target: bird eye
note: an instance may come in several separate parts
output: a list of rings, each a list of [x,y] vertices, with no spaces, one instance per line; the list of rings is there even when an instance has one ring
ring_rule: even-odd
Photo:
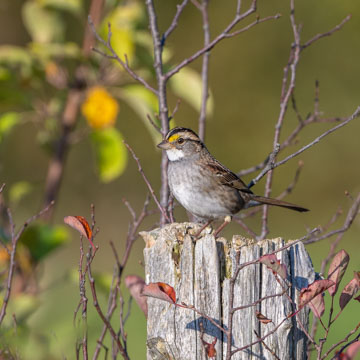
[[[184,139],[180,137],[179,139],[178,137],[177,143],[180,144],[184,143]]]

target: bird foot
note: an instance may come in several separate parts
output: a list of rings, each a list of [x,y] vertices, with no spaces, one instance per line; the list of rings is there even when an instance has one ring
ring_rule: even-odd
[[[215,231],[213,235],[214,235],[214,236],[216,240],[217,235],[231,222],[231,216],[226,216],[224,219],[224,221]]]
[[[203,230],[211,224],[213,220],[210,220],[206,222],[199,230],[194,236],[196,241],[198,239],[199,239],[201,234]]]

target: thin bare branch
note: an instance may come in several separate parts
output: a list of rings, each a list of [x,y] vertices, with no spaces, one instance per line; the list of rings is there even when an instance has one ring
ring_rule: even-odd
[[[257,177],[251,180],[251,182],[246,186],[249,188],[250,188],[256,184],[266,173],[274,168],[275,160],[277,155],[280,150],[280,144],[277,143],[275,147],[274,148],[273,152],[269,155],[267,163],[265,167]]]
[[[113,48],[111,44],[112,31],[111,30],[111,23],[108,24],[108,36],[106,41],[99,35],[94,24],[91,16],[89,14],[88,19],[89,25],[95,36],[98,41],[109,50],[112,55],[108,55],[100,50],[93,48],[92,50],[102,55],[107,57],[107,58],[116,60],[128,73],[133,79],[139,82],[146,88],[151,91],[158,96],[157,90],[152,87],[146,80],[134,72],[130,67],[127,60],[125,55],[125,61],[122,60]]]
[[[347,342],[351,335],[352,336],[360,327],[360,322],[359,322],[354,329],[349,332],[343,339],[336,343],[331,346],[328,350],[320,359],[322,360],[326,359],[326,358],[334,349],[340,345],[345,342]]]
[[[183,0],[183,2],[182,3],[177,5],[177,10],[172,22],[169,27],[165,32],[162,37],[162,46],[164,46],[167,39],[175,28],[177,27],[179,18],[181,14],[186,6],[188,4],[189,0]]]
[[[154,190],[151,185],[144,172],[140,163],[139,159],[136,155],[131,147],[124,141],[123,141],[126,147],[127,147],[138,166],[138,169],[144,180],[156,204],[166,220],[169,222],[170,220],[165,210],[161,205],[156,196]]]
[[[254,330],[254,332],[256,336],[259,340],[261,340],[262,345],[269,351],[273,358],[273,359],[280,360],[280,359],[271,348],[267,346],[265,342],[262,340],[261,339],[261,338],[258,333]]]
[[[8,207],[7,211],[10,225],[11,237],[10,263],[6,283],[6,289],[5,293],[1,307],[0,314],[0,325],[5,317],[8,304],[10,299],[12,287],[12,282],[15,269],[16,265],[15,258],[18,242],[21,236],[29,224],[39,218],[48,211],[54,204],[54,200],[43,209],[37,214],[32,216],[27,220],[25,222],[16,234],[15,231],[15,225],[13,221],[11,210]],[[1,189],[2,190],[4,185],[3,185]]]
[[[236,36],[244,32],[261,23],[271,20],[276,20],[280,18],[281,16],[281,14],[275,14],[277,15],[270,16],[263,18],[261,18],[257,17],[256,20],[243,28],[233,32],[225,35],[225,38],[228,38]]]
[[[169,120],[167,96],[166,87],[168,78],[164,73],[162,55],[163,57],[163,49],[157,22],[157,18],[153,0],[146,0],[145,2],[148,13],[150,29],[153,41],[154,51],[154,68],[156,75],[158,88],[157,93],[159,108],[159,113],[161,125],[161,129],[163,137],[169,132]],[[161,161],[161,179],[160,200],[161,208],[166,209],[168,202],[170,192],[168,184],[168,176],[167,172],[168,164],[168,159],[165,152],[163,150]],[[161,213],[160,223],[162,227],[165,223],[170,221],[164,210]]]
[[[273,143],[273,153],[276,149],[279,146],[281,131],[288,105],[290,99],[295,87],[296,77],[296,71],[300,56],[300,31],[296,23],[294,14],[295,10],[294,0],[290,0],[290,20],[293,32],[294,42],[290,52],[289,61],[284,71],[281,94],[280,111],[275,128]],[[262,228],[260,238],[264,239],[268,233],[268,206],[263,206],[262,223]],[[273,175],[273,169],[268,169],[264,195],[268,198],[271,194]],[[276,160],[276,154],[273,159]]]
[[[303,147],[294,153],[288,156],[284,159],[274,164],[274,168],[284,164],[285,163],[291,159],[297,156],[303,152],[319,142],[325,137],[344,126],[356,118],[360,115],[360,105],[351,116],[341,123],[325,132],[308,144]]]
[[[334,230],[328,233],[316,238],[311,238],[303,243],[305,244],[309,244],[317,242],[325,239],[337,234],[339,234],[338,238],[336,240],[331,246],[333,249],[328,256],[329,257],[331,258],[336,247],[342,238],[343,234],[350,228],[354,220],[358,214],[360,209],[360,193],[359,193],[356,198],[356,199],[349,210],[343,226],[340,229]],[[328,261],[326,258],[324,261]]]
[[[205,53],[210,50],[218,43],[222,40],[226,38],[226,36],[235,26],[237,24],[244,19],[255,12],[256,8],[257,0],[252,0],[251,4],[248,10],[242,14],[237,13],[234,18],[221,34],[220,34],[214,39],[206,46],[199,50],[191,56],[184,60],[176,66],[171,70],[166,73],[166,78],[168,79],[178,72],[183,68],[201,56]]]
[[[203,56],[202,71],[201,75],[202,79],[202,93],[200,113],[198,124],[199,124],[198,129],[199,137],[203,142],[205,138],[206,120],[207,103],[209,96],[209,88],[208,83],[210,51],[206,51]],[[209,0],[203,0],[200,6],[199,10],[201,11],[203,23],[204,42],[204,46],[209,45],[210,41],[210,29],[208,11]]]
[[[149,114],[147,114],[147,117],[150,123],[154,128],[157,132],[161,134],[162,132],[161,133],[161,128],[154,122]]]
[[[349,15],[344,19],[342,20],[340,24],[336,25],[334,28],[329,31],[324,33],[320,33],[316,35],[305,43],[306,44],[301,45],[301,49],[303,50],[315,42],[320,39],[331,35],[335,32],[340,30],[345,24],[346,23],[351,19],[351,15]]]

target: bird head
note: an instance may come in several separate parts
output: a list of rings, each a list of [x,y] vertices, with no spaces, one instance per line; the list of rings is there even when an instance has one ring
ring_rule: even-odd
[[[204,145],[196,133],[190,129],[185,128],[181,127],[176,127],[168,132],[164,140],[156,146],[164,150],[165,150],[170,161],[177,161],[183,158],[189,157],[193,155],[198,153],[204,146]]]

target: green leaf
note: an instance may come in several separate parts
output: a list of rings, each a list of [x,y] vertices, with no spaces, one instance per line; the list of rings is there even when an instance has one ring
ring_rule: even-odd
[[[105,294],[108,294],[112,284],[112,280],[113,276],[109,273],[101,272],[96,272],[94,273],[94,277],[96,284],[96,288],[98,289]]]
[[[23,20],[24,24],[30,35],[33,41],[37,42],[46,43],[50,43],[54,41],[59,41],[63,39],[64,31],[65,29],[64,24],[59,14],[55,11],[48,9],[43,6],[38,2],[32,1],[28,1],[23,5],[22,12]]]
[[[67,11],[74,14],[75,15],[81,14],[83,9],[83,1],[81,0],[40,0],[41,4],[44,6],[50,7],[59,10]]]
[[[3,140],[4,136],[5,136],[11,131],[13,127],[19,123],[20,119],[19,114],[15,112],[8,112],[0,116],[0,142]]]
[[[30,48],[33,54],[38,58],[45,60],[49,60],[55,57],[66,58],[72,59],[77,58],[81,55],[81,50],[77,44],[70,42],[64,43],[54,43],[50,44],[38,43],[31,43]]]
[[[128,85],[130,86],[123,87],[119,93],[119,96],[135,111],[141,119],[146,127],[149,131],[156,145],[161,139],[161,135],[155,130],[153,126],[150,122],[147,116],[150,116],[156,125],[160,128],[160,123],[158,119],[154,117],[154,113],[158,113],[158,101],[156,96],[150,91],[145,88],[141,85]]]
[[[98,172],[101,181],[106,183],[112,181],[123,173],[127,164],[127,153],[125,145],[123,143],[123,138],[120,132],[113,127],[95,131],[91,135],[91,139],[94,147]]]
[[[40,300],[36,296],[28,294],[21,294],[11,299],[10,304],[10,310],[12,314],[15,310],[16,312],[16,320],[18,324],[22,323],[38,308],[40,304]]]
[[[11,204],[13,205],[19,203],[20,200],[32,191],[32,187],[30,183],[25,181],[20,181],[15,183],[10,187],[9,194],[9,199]]]
[[[180,72],[172,77],[169,82],[170,85],[175,94],[180,97],[187,101],[196,111],[200,112],[201,107],[202,89],[202,80],[200,74],[193,70],[189,68],[183,68]],[[207,103],[207,115],[211,116],[213,112],[214,105],[213,98],[209,90],[209,97]]]
[[[8,45],[0,46],[0,63],[11,69],[16,69],[20,68],[21,74],[24,76],[30,76],[32,69],[33,59],[30,53],[26,48],[15,46]]]
[[[29,250],[32,257],[35,261],[39,261],[45,257],[51,252],[60,246],[68,242],[70,238],[69,237],[67,229],[61,225],[51,226],[47,224],[43,224],[35,224],[28,227],[20,238],[20,242],[26,246]]]

